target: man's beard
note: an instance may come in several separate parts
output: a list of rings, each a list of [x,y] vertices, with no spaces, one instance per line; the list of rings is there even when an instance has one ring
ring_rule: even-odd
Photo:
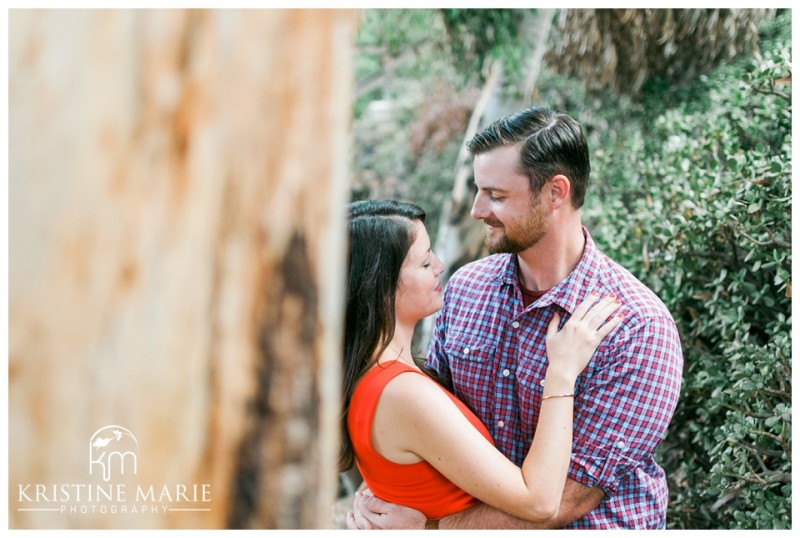
[[[497,239],[491,239],[488,232],[485,239],[486,246],[494,253],[512,253],[516,254],[524,251],[536,244],[547,232],[547,221],[539,201],[533,208],[531,212],[524,221],[513,223],[510,229],[507,225],[503,225],[503,235]],[[494,226],[502,225],[501,221],[491,220],[483,220],[486,224]]]

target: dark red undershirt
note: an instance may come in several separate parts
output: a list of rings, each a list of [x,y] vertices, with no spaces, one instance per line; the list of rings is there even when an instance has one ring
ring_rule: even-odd
[[[529,290],[523,286],[521,282],[520,282],[519,286],[522,293],[524,308],[526,308],[545,294],[550,290],[537,291]]]

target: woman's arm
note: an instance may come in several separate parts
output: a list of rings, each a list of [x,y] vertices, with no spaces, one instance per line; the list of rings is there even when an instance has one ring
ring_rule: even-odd
[[[382,395],[376,410],[373,443],[380,454],[397,463],[410,463],[424,459],[460,488],[486,503],[512,515],[535,522],[545,523],[554,519],[558,513],[567,473],[572,441],[573,398],[561,396],[573,394],[575,380],[588,362],[600,342],[620,321],[616,317],[603,324],[617,306],[612,298],[605,298],[593,306],[588,301],[580,305],[562,329],[558,331],[558,315],[554,316],[548,329],[547,341],[549,362],[544,391],[544,396],[535,438],[521,469],[508,460],[479,433],[438,386],[421,376],[404,374],[398,376],[388,384]]]

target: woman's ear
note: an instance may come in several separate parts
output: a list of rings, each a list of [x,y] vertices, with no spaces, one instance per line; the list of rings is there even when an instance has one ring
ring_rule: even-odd
[[[549,182],[549,200],[553,209],[557,209],[569,203],[570,199],[571,184],[569,178],[560,174],[552,177]]]

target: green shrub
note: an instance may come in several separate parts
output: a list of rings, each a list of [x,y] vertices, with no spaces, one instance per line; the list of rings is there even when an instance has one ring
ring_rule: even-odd
[[[684,383],[678,408],[658,456],[670,479],[669,528],[781,529],[791,527],[791,86],[782,83],[791,73],[791,37],[784,18],[782,38],[761,45],[766,50],[747,67],[726,67],[698,81],[688,95],[692,98],[659,113],[643,135],[612,149],[599,149],[593,157],[593,197],[586,209],[586,221],[603,250],[649,285],[665,302],[678,322],[685,355]]]

